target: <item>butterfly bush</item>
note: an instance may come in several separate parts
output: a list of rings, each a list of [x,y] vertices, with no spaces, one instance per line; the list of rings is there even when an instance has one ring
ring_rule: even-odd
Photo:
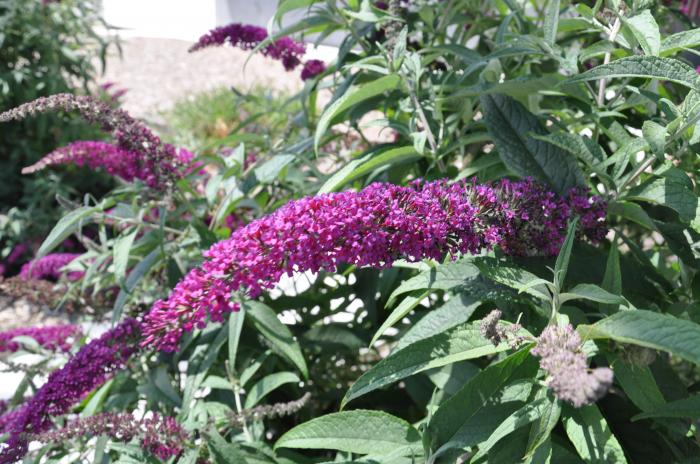
[[[215,28],[199,38],[197,42],[188,50],[192,52],[213,46],[218,46],[226,44],[245,50],[252,50],[268,38],[268,34],[265,28],[237,23]],[[305,44],[288,37],[282,37],[261,48],[262,54],[281,62],[287,71],[295,69],[301,62],[301,58],[305,52]]]
[[[86,166],[92,169],[103,169],[112,176],[118,176],[129,183],[137,179],[143,181],[154,189],[158,186],[157,178],[147,165],[141,162],[141,155],[136,152],[125,150],[111,143],[100,141],[78,141],[57,149],[46,155],[34,164],[23,169],[21,173],[26,174],[33,173],[54,165],[71,164],[79,166]],[[178,149],[175,156],[178,163],[184,166],[188,165],[193,159],[193,154],[185,149]]]
[[[69,324],[41,327],[22,327],[0,332],[0,352],[15,352],[20,348],[20,344],[12,339],[19,336],[31,337],[40,345],[46,349],[55,351],[58,350],[66,352],[69,351],[73,343],[82,333],[80,326]]]
[[[441,259],[448,254],[454,258],[461,253],[475,253],[498,246],[509,255],[555,255],[565,238],[567,223],[572,216],[581,215],[580,233],[594,241],[602,240],[606,231],[604,226],[605,204],[599,197],[590,197],[580,189],[572,190],[565,199],[529,179],[519,182],[502,181],[491,185],[481,185],[466,180],[451,184],[443,180],[431,182],[416,181],[405,187],[377,182],[358,192],[349,191],[319,195],[290,202],[271,214],[234,231],[228,239],[218,242],[204,253],[205,263],[190,271],[176,286],[166,300],[158,300],[145,317],[143,345],[153,346],[166,351],[174,351],[184,332],[204,327],[207,316],[214,322],[221,322],[225,313],[239,310],[238,304],[231,301],[231,291],[244,290],[251,299],[275,285],[284,274],[291,275],[295,272],[327,270],[333,272],[342,263],[383,268],[400,258],[416,261],[426,258]]]
[[[111,134],[116,141],[116,146],[123,152],[132,152],[140,155],[133,160],[138,165],[132,168],[141,175],[147,185],[158,190],[164,190],[170,187],[172,183],[182,176],[184,167],[191,158],[191,154],[182,154],[172,145],[165,143],[141,122],[135,119],[123,110],[109,106],[108,104],[90,96],[77,96],[70,94],[57,94],[47,97],[42,97],[0,114],[0,122],[23,119],[30,115],[52,111],[76,111],[89,123],[99,125],[102,130]]]
[[[74,253],[52,253],[37,259],[29,261],[23,265],[20,271],[20,277],[25,280],[36,279],[48,279],[57,280],[62,274],[62,269],[81,255]],[[80,277],[82,273],[78,271],[73,271],[68,274],[70,279],[75,279]]]
[[[52,424],[52,417],[59,416],[67,413],[73,405],[81,400],[89,393],[99,386],[115,372],[125,367],[127,361],[138,349],[137,341],[140,334],[140,323],[134,319],[128,318],[107,332],[83,346],[63,367],[51,373],[46,382],[35,394],[16,409],[0,417],[5,433],[9,433],[9,439],[0,446],[0,464],[14,463],[26,454],[28,446],[27,434],[38,434],[50,429]]]
[[[581,338],[572,325],[568,324],[564,326],[551,325],[545,328],[537,340],[537,345],[531,350],[532,354],[540,357],[540,366],[548,375],[546,382],[556,397],[571,404],[576,407],[592,404],[606,394],[613,382],[613,371],[605,366],[589,370],[586,355],[581,349]]]
[[[138,438],[141,448],[162,460],[166,460],[181,453],[183,444],[189,439],[189,435],[177,422],[173,417],[160,415],[155,413],[141,419],[136,419],[131,413],[120,413],[106,412],[83,418],[77,418],[69,421],[60,429],[31,435],[31,440],[46,443],[62,443],[75,438],[87,438],[94,436],[104,435],[115,441],[126,442]]]

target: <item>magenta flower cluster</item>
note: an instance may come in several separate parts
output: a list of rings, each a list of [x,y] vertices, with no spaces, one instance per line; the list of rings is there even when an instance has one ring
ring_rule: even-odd
[[[137,438],[144,450],[164,461],[181,454],[183,443],[189,438],[189,434],[181,427],[173,417],[167,416],[161,416],[155,413],[142,419],[136,419],[131,413],[115,413],[107,412],[83,418],[77,418],[69,421],[60,429],[32,435],[30,440],[45,443],[62,443],[75,438],[88,438],[94,436],[105,435],[116,441],[127,442]]]
[[[53,351],[60,350],[65,352],[69,351],[73,343],[82,333],[80,326],[69,324],[40,327],[22,327],[0,332],[0,352],[15,352],[20,348],[20,344],[12,339],[21,336],[33,338],[41,347]]]
[[[228,25],[215,28],[204,35],[188,50],[192,52],[213,46],[219,46],[227,44],[245,50],[252,50],[269,38],[266,29],[258,26],[238,23],[233,23]],[[287,71],[291,71],[301,64],[301,59],[305,52],[305,44],[288,37],[281,37],[264,46],[260,50],[264,56],[280,61]],[[306,62],[301,73],[301,80],[310,79],[325,71],[325,65],[322,61],[313,59]]]
[[[50,280],[57,280],[62,274],[62,269],[71,262],[77,258],[81,254],[69,253],[52,253],[37,259],[29,261],[23,265],[20,271],[20,277],[25,280],[35,279]],[[72,279],[79,278],[82,274],[80,271],[69,272],[68,278]]]
[[[57,94],[47,97],[42,97],[0,114],[0,122],[23,119],[29,115],[54,111],[78,112],[87,122],[99,125],[103,131],[110,133],[115,139],[117,147],[121,150],[138,154],[136,170],[148,185],[155,189],[164,190],[170,187],[183,173],[183,165],[191,159],[191,155],[179,153],[175,147],[160,140],[150,129],[121,109],[113,108],[104,102],[89,96],[77,96],[70,94]]]
[[[138,179],[144,181],[150,188],[158,188],[158,179],[151,171],[148,165],[141,162],[141,154],[125,150],[111,143],[100,141],[77,141],[66,146],[59,148],[48,154],[34,164],[23,169],[22,174],[33,173],[51,166],[65,164],[73,164],[79,166],[86,166],[92,169],[102,168],[111,175],[119,177],[128,182]],[[186,166],[193,160],[193,154],[185,149],[176,150],[176,159],[181,166]],[[179,173],[185,173],[180,168]]]
[[[565,237],[568,220],[575,215],[582,215],[580,233],[595,241],[605,235],[605,203],[597,197],[590,198],[581,191],[572,191],[568,198],[560,198],[532,180],[512,182],[506,180],[492,185],[480,185],[467,180],[451,184],[445,181],[423,182],[417,181],[408,186],[375,183],[358,192],[349,191],[319,195],[290,202],[275,212],[234,231],[230,238],[217,243],[204,253],[205,263],[190,271],[176,286],[168,299],[157,301],[144,319],[144,344],[173,352],[184,332],[203,327],[208,316],[214,322],[221,322],[225,313],[238,310],[238,305],[231,300],[231,292],[243,290],[253,299],[275,285],[283,274],[306,271],[333,270],[342,263],[383,268],[400,258],[415,261],[427,258],[442,259],[446,254],[473,253],[497,246],[510,255],[552,255],[557,253]]]
[[[0,464],[8,464],[16,462],[26,454],[28,445],[27,435],[42,433],[52,427],[52,417],[66,414],[74,404],[81,400],[90,392],[100,385],[116,371],[124,368],[129,358],[137,351],[138,345],[137,341],[140,334],[140,323],[134,319],[126,319],[114,328],[82,347],[63,367],[51,373],[46,382],[35,394],[18,408],[0,417],[0,423],[4,423],[4,431],[9,434],[9,438],[4,444],[0,444]]]
[[[325,63],[322,60],[312,59],[305,62],[301,74],[301,79],[305,81],[314,78],[318,75],[324,72],[326,69]]]
[[[548,375],[547,384],[557,398],[578,407],[594,403],[606,394],[613,382],[613,371],[607,367],[588,369],[586,354],[581,349],[581,338],[571,325],[565,326],[551,325],[545,328],[537,340],[537,345],[530,351],[534,355],[540,357],[540,366]]]

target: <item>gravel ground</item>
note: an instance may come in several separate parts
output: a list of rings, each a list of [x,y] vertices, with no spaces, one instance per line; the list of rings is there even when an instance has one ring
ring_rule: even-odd
[[[106,72],[99,82],[114,82],[117,86],[128,90],[123,99],[125,109],[135,116],[150,119],[158,119],[158,114],[169,108],[178,100],[192,96],[200,92],[224,86],[233,86],[243,92],[259,86],[290,93],[298,91],[303,85],[299,77],[301,68],[287,73],[280,63],[257,54],[252,56],[248,52],[229,47],[215,47],[188,54],[189,42],[180,40],[149,38],[129,38],[122,40],[122,53],[120,57],[115,48],[107,61]]]

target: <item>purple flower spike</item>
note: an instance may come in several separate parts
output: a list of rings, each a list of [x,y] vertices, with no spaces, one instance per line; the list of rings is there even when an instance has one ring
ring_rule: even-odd
[[[103,435],[109,436],[113,441],[128,442],[135,438],[139,439],[143,449],[164,461],[181,453],[183,443],[189,438],[189,434],[179,425],[173,417],[159,415],[155,413],[149,417],[139,420],[129,413],[116,413],[106,412],[83,418],[77,418],[67,422],[65,426],[60,429],[31,435],[31,439],[45,443],[63,443],[71,439]]]
[[[192,52],[213,46],[220,46],[226,44],[245,50],[252,50],[269,37],[265,28],[252,25],[246,25],[239,23],[235,23],[213,29],[201,37],[188,51]],[[305,44],[288,37],[282,37],[260,49],[263,54],[281,62],[287,71],[295,69],[301,62],[301,58],[305,52]]]
[[[561,198],[531,180],[516,182],[504,181],[491,185],[480,185],[470,181],[463,181],[452,184],[442,180],[428,183],[417,181],[408,186],[375,183],[358,192],[348,191],[308,197],[288,203],[275,212],[235,230],[229,238],[215,244],[204,253],[205,261],[201,266],[190,271],[176,286],[167,300],[158,300],[145,317],[143,345],[173,352],[184,332],[205,326],[207,317],[214,322],[222,322],[225,313],[239,310],[238,305],[231,301],[231,292],[242,290],[252,299],[275,285],[284,274],[291,275],[295,272],[327,270],[332,272],[342,263],[379,268],[387,267],[400,257],[413,262],[428,258],[440,260],[446,255],[472,254],[497,246],[510,255],[556,255],[565,237],[568,221],[574,215],[587,215],[588,219],[581,222],[581,233],[595,241],[604,235],[605,202],[595,197],[589,199],[576,190],[569,198]]]
[[[78,166],[87,166],[93,169],[102,168],[111,175],[119,177],[128,182],[138,179],[143,181],[152,188],[158,188],[158,173],[152,170],[153,166],[142,162],[142,156],[138,153],[121,149],[113,144],[101,141],[79,141],[57,149],[45,156],[33,165],[26,167],[22,170],[22,174],[30,174],[51,166],[65,164],[74,164]],[[193,154],[181,148],[176,154],[178,165],[173,171],[178,178],[186,173],[182,168],[192,162]]]
[[[589,370],[585,353],[581,352],[581,340],[579,335],[570,324],[562,327],[554,325],[547,326],[538,338],[537,346],[531,350],[532,354],[541,358],[540,366],[548,375],[547,384],[556,397],[571,404],[576,407],[592,404],[606,394],[613,382],[613,371],[606,367]]]
[[[43,97],[0,114],[0,122],[23,119],[29,115],[54,111],[77,111],[87,122],[99,125],[103,131],[110,133],[116,141],[116,145],[120,150],[138,154],[139,172],[148,174],[144,181],[150,186],[159,190],[167,190],[181,175],[181,170],[183,166],[182,154],[173,146],[163,142],[141,122],[135,119],[123,110],[111,107],[105,103],[89,96],[77,96],[70,94],[58,94],[47,97]]]
[[[24,264],[20,271],[20,277],[25,280],[36,279],[46,279],[57,280],[62,274],[62,269],[71,262],[81,255],[80,254],[70,253],[53,253],[37,259],[32,260]],[[79,278],[82,274],[81,272],[70,272],[68,278],[73,279]]]
[[[83,399],[86,395],[105,382],[114,372],[124,368],[128,360],[138,349],[137,340],[140,334],[140,324],[134,319],[126,319],[117,326],[84,346],[61,368],[51,373],[46,382],[37,392],[20,407],[0,417],[0,423],[9,437],[0,447],[0,464],[9,464],[18,461],[26,454],[28,447],[27,434],[38,434],[50,429],[52,425],[52,417],[59,416],[67,413],[73,405]]]
[[[0,352],[16,352],[19,348],[19,343],[12,341],[15,337],[22,336],[32,337],[37,343],[46,349],[54,351],[60,350],[66,352],[70,350],[73,341],[81,335],[82,331],[79,326],[70,324],[61,325],[42,327],[22,327],[0,332]]]

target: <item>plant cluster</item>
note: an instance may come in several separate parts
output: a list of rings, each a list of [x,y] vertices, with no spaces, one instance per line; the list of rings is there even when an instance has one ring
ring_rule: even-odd
[[[87,96],[59,94],[2,110],[0,121],[23,120],[48,112],[75,112],[110,135],[113,142],[74,141],[57,149],[26,171],[66,169],[66,165],[88,165],[120,178],[120,187],[81,203],[64,201],[65,212],[27,266],[29,278],[49,278],[66,300],[101,298],[108,308],[82,317],[112,323],[113,328],[95,339],[74,339],[55,353],[42,349],[39,329],[11,332],[12,357],[33,350],[44,353],[44,361],[25,370],[25,382],[2,407],[0,463],[58,461],[305,464],[310,463],[406,464],[411,463],[692,462],[699,452],[700,302],[697,154],[700,147],[700,77],[691,64],[700,35],[684,18],[681,2],[529,0],[283,1],[268,29],[236,24],[214,29],[192,48],[228,44],[282,60],[288,69],[301,65],[305,38],[342,37],[337,59],[328,65],[309,62],[303,89],[293,97],[212,93],[176,107],[163,138],[121,110]],[[86,250],[66,260],[50,254],[73,236]],[[294,11],[305,13],[290,24],[284,17]],[[22,292],[15,280],[6,287]]]

